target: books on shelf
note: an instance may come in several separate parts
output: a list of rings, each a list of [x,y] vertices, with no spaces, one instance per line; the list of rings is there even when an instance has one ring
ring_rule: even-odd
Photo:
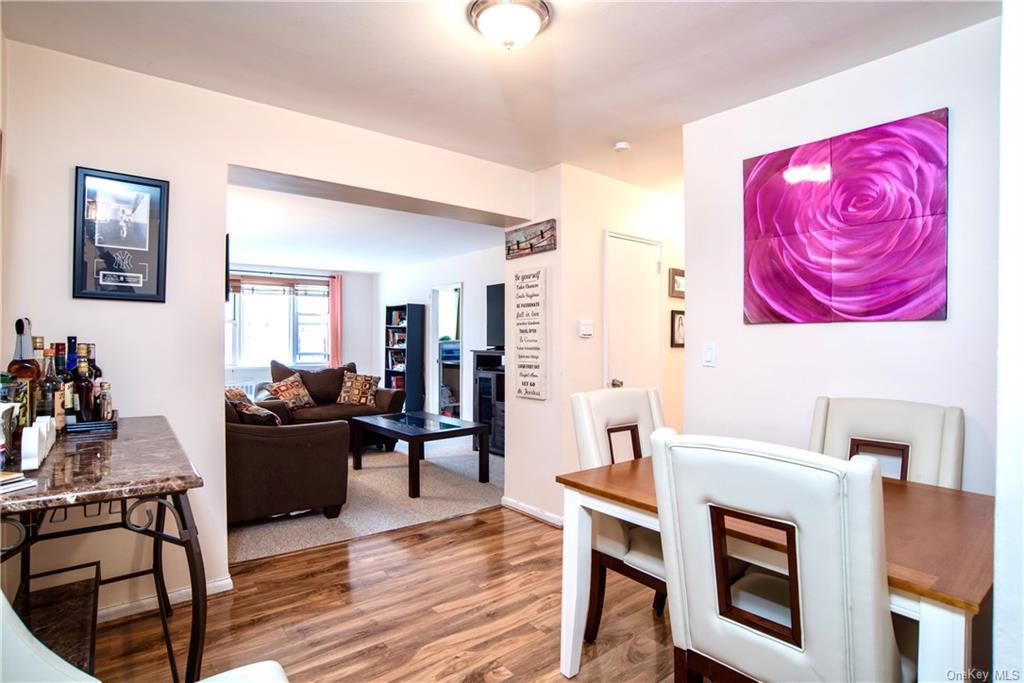
[[[396,309],[389,312],[389,320],[388,324],[392,326],[406,326],[407,323],[406,318],[406,311],[403,309]]]
[[[407,341],[407,333],[404,331],[393,329],[388,329],[386,332],[386,346],[394,348],[405,348]]]
[[[404,371],[406,363],[406,354],[404,350],[387,350],[387,362],[386,369],[394,371]]]

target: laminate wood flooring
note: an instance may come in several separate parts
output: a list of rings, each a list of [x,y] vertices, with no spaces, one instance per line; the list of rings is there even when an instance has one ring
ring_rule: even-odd
[[[280,556],[233,565],[234,592],[210,597],[203,676],[264,659],[280,661],[292,683],[308,681],[564,681],[559,672],[561,565],[561,531],[507,509],[494,508],[459,517],[419,525]],[[582,671],[575,681],[669,681],[672,676],[672,650],[668,619],[658,619],[651,608],[652,590],[609,572],[604,617],[597,642],[584,648]],[[154,613],[100,625],[96,656],[96,675],[106,682],[170,680],[158,616]],[[182,671],[189,624],[188,605],[179,605],[170,620]]]

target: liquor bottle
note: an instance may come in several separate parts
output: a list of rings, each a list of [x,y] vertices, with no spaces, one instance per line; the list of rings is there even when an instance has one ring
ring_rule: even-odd
[[[95,404],[94,395],[94,378],[86,356],[82,354],[76,366],[75,393],[75,409],[77,422],[89,422],[95,420],[94,413]]]
[[[8,372],[13,374],[19,379],[35,381],[41,377],[42,367],[30,356],[26,357],[25,336],[30,334],[31,323],[26,317],[16,320],[15,327],[17,337],[14,356],[8,366]]]
[[[109,421],[113,419],[113,408],[111,390],[111,384],[108,382],[101,382],[99,394],[96,399],[96,416],[98,420]]]
[[[34,382],[31,388],[32,393],[31,412],[32,424],[36,416],[45,413],[39,413],[39,408],[40,404],[43,399],[41,388],[41,383],[45,373],[45,360],[44,351],[45,341],[42,336],[31,336],[33,360],[38,364],[41,370],[40,376],[38,380]]]
[[[45,360],[44,355],[45,341],[43,336],[32,336],[33,359],[38,363],[41,370],[40,379],[45,373]]]
[[[67,336],[67,346],[66,369],[73,375],[75,374],[77,363],[77,336]]]
[[[38,384],[38,392],[37,415],[54,417],[58,431],[65,428],[65,416],[63,402],[63,385],[56,372],[54,349],[44,349],[44,356],[45,374]]]
[[[62,384],[62,391],[63,407],[65,415],[74,413],[74,375],[66,369],[66,347],[64,343],[54,343],[55,357],[55,367],[57,376]]]
[[[96,344],[92,343],[87,344],[89,364],[94,374],[97,379],[103,376],[102,370],[101,370],[96,361]]]

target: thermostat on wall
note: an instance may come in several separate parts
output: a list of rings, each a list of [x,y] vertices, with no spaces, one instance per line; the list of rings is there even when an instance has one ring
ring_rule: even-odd
[[[594,324],[592,320],[586,319],[582,319],[578,321],[578,336],[583,339],[588,339],[593,337],[594,331]]]

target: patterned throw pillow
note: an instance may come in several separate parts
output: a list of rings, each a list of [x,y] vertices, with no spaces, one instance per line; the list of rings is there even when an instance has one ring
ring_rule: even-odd
[[[251,403],[235,402],[232,404],[238,412],[241,421],[245,424],[250,424],[272,426],[277,426],[281,425],[281,420],[279,416],[272,411]]]
[[[225,388],[225,399],[232,403],[252,403],[244,390],[238,387]]]
[[[296,373],[281,381],[271,384],[267,388],[271,394],[285,403],[290,412],[298,409],[315,407],[316,405],[297,372]]]
[[[225,389],[225,398],[238,413],[240,421],[245,424],[267,425],[272,426],[281,424],[281,418],[274,412],[253,404],[249,398],[241,388],[234,387]]]
[[[370,407],[375,407],[375,394],[381,378],[378,376],[364,375],[353,373],[346,373],[342,384],[342,388],[336,403],[343,404],[364,405]]]

